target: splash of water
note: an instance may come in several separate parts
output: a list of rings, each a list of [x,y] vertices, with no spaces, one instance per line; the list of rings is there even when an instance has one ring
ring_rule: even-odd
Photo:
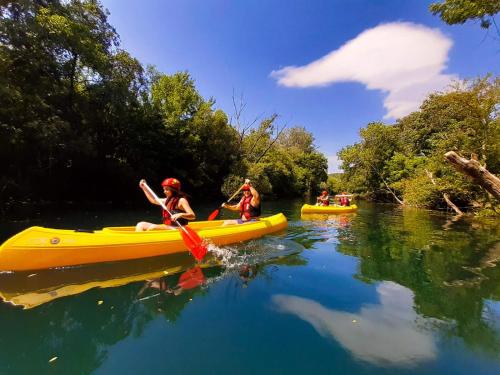
[[[231,269],[239,268],[244,265],[253,265],[267,262],[299,253],[304,250],[303,246],[293,241],[284,238],[274,237],[267,238],[265,237],[236,245],[221,247],[211,244],[208,245],[209,252],[213,254],[224,267]]]

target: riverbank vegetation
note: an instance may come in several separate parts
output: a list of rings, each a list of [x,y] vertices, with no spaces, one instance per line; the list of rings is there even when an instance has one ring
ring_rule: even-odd
[[[188,71],[165,74],[150,66],[144,66],[120,46],[118,33],[108,21],[108,12],[96,1],[37,1],[22,0],[14,2],[5,2],[0,5],[0,154],[1,161],[0,196],[3,212],[20,201],[126,201],[143,199],[137,185],[140,178],[146,178],[154,186],[167,176],[175,176],[182,181],[184,190],[195,196],[212,197],[220,195],[222,185],[228,193],[249,176],[263,193],[294,196],[319,189],[319,182],[326,180],[327,160],[314,148],[312,135],[303,128],[279,125],[279,117],[274,114],[250,124],[233,123],[229,115],[217,108],[214,98],[203,98]]]
[[[329,175],[328,184],[334,191],[347,189],[375,200],[389,200],[404,205],[429,208],[446,208],[459,215],[465,210],[486,216],[500,216],[500,121],[498,116],[500,108],[500,79],[491,75],[470,80],[458,81],[445,92],[431,94],[416,112],[398,120],[395,124],[371,123],[360,131],[361,142],[343,148],[338,154],[345,174]],[[499,34],[494,17],[500,10],[498,1],[444,0],[430,4],[429,10],[450,25],[462,24],[468,21],[480,21],[480,26],[485,29],[492,28]]]
[[[401,204],[430,208],[451,208],[458,213],[464,210],[480,211],[484,214],[500,214],[499,200],[484,188],[462,173],[458,172],[445,158],[445,154],[450,151],[475,159],[492,174],[500,174],[500,122],[499,118],[500,88],[500,79],[487,76],[473,80],[458,82],[446,92],[432,94],[424,101],[419,110],[399,119],[395,124],[371,123],[360,130],[360,142],[343,148],[338,155],[342,162],[343,173],[340,177],[340,184],[351,191],[377,199],[396,201]]]

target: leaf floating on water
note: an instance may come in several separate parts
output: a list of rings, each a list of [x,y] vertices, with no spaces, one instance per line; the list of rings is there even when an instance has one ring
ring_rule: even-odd
[[[30,278],[37,275],[38,274],[34,273],[29,275],[26,277]]]
[[[357,323],[357,321],[358,320],[354,319],[353,318],[352,323]]]
[[[98,303],[98,305],[102,305],[103,304],[103,300],[99,300]]]
[[[55,356],[52,358],[47,362],[51,363],[57,360],[58,358],[59,357]]]

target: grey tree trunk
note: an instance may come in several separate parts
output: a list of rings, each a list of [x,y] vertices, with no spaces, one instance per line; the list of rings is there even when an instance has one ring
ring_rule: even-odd
[[[477,184],[481,186],[495,197],[500,200],[500,178],[491,173],[476,160],[472,159],[470,160],[462,157],[453,151],[450,151],[445,154],[445,158],[452,164],[455,169],[471,178]]]

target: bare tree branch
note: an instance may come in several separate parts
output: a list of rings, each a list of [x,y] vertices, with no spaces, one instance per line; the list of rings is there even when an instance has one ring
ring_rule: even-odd
[[[452,202],[447,193],[443,193],[443,197],[449,207],[454,210],[457,214],[458,215],[463,215],[463,212]],[[431,181],[433,185],[437,186],[437,184],[433,176],[432,172],[431,172],[426,169],[424,170]]]
[[[266,149],[259,157],[255,162],[256,163],[258,163],[262,158],[269,150],[279,138],[280,136],[287,126],[286,123],[278,132],[275,138],[274,139]]]

